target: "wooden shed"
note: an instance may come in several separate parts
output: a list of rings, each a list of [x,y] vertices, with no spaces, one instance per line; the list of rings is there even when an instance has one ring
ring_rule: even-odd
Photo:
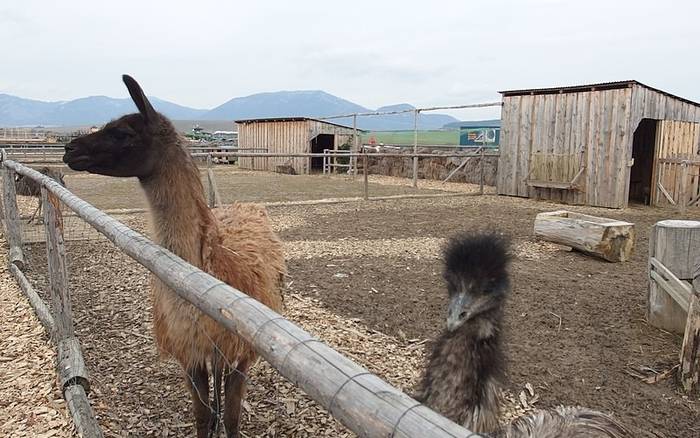
[[[682,160],[698,160],[700,129],[700,104],[631,80],[618,82],[553,88],[501,91],[503,101],[497,187],[498,194],[543,199],[565,203],[617,208],[624,208],[631,202],[659,205],[678,202],[682,197],[686,202],[697,201],[700,194],[698,184],[698,167],[682,165]]]
[[[355,131],[350,127],[306,117],[289,117],[287,118],[272,118],[237,120],[238,132],[238,144],[241,149],[254,148],[261,152],[266,149],[268,153],[283,154],[314,153],[323,153],[324,149],[337,150],[354,144],[353,139],[355,133],[360,134],[360,130]],[[315,170],[322,171],[323,161],[322,157],[267,157],[240,157],[239,166],[244,169],[275,171],[277,165],[288,164],[292,166],[298,174],[307,174]]]

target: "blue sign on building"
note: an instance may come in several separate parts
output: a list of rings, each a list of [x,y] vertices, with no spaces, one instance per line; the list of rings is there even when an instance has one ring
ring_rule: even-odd
[[[500,139],[500,127],[462,127],[460,130],[460,145],[469,146],[484,146],[492,148],[498,147]]]

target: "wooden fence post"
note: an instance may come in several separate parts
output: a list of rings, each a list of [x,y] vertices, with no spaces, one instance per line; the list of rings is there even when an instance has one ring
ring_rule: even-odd
[[[213,208],[219,205],[221,205],[221,201],[215,177],[212,166],[212,158],[210,154],[207,157],[207,173],[209,205],[210,208]]]
[[[700,300],[698,294],[700,290],[700,263],[696,263],[693,284],[693,292],[691,296],[684,336],[680,356],[680,379],[683,389],[690,394],[697,392],[700,381]]]
[[[62,216],[58,207],[58,200],[42,186],[41,193],[41,199],[43,207],[49,280],[49,286],[51,301],[51,307],[56,326],[57,341],[74,336],[71,302],[68,291],[68,281],[62,221]]]
[[[484,160],[485,156],[486,138],[486,131],[484,131],[484,144],[482,147],[480,155],[480,195],[484,195],[485,173],[485,165]]]
[[[681,280],[692,281],[693,275],[695,258],[700,256],[700,222],[696,221],[676,220],[665,220],[653,224],[649,238],[649,283],[647,309],[647,318],[649,323],[654,326],[675,333],[685,333],[687,313],[674,299],[653,277],[653,273],[658,273],[656,268],[652,266],[651,259],[655,259],[668,269],[674,276]]]
[[[368,159],[366,150],[363,156],[363,174],[364,180],[363,184],[364,188],[364,199],[367,200],[369,199],[368,190]]]
[[[25,261],[22,249],[21,226],[17,204],[15,181],[15,172],[11,169],[3,167],[3,201],[5,217],[5,225],[6,237],[9,247],[9,262],[16,265],[21,269],[24,267]]]
[[[55,327],[54,336],[57,347],[57,371],[61,388],[74,421],[77,430],[80,436],[99,438],[103,436],[87,398],[87,394],[90,388],[87,370],[83,358],[79,342],[74,333],[71,303],[68,286],[68,280],[63,232],[63,223],[59,199],[42,186],[41,195],[43,206],[51,306]]]
[[[414,153],[413,162],[412,176],[413,180],[412,183],[414,188],[417,188],[418,163],[418,159],[417,155],[418,151],[417,147],[418,141],[418,120],[419,110],[416,109],[414,112],[414,132],[413,155]]]

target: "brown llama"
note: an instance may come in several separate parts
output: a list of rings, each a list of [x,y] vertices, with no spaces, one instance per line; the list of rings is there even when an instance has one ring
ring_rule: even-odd
[[[444,252],[444,278],[447,284],[449,300],[447,316],[447,327],[439,337],[432,349],[424,375],[417,388],[415,399],[473,432],[496,438],[610,438],[633,437],[627,429],[608,415],[581,407],[558,407],[552,410],[539,410],[519,418],[507,425],[499,424],[501,391],[506,361],[502,349],[501,329],[504,303],[510,284],[507,268],[509,261],[507,240],[495,234],[465,234],[451,238]]]
[[[235,204],[210,210],[207,205],[198,169],[188,151],[185,140],[166,117],[156,112],[135,80],[124,74],[123,80],[139,112],[124,116],[107,124],[101,130],[73,140],[66,146],[63,160],[71,169],[116,177],[137,177],[150,205],[154,238],[159,244],[191,263],[278,312],[282,312],[281,280],[286,273],[282,244],[272,228],[266,211],[263,207],[251,204]],[[246,374],[257,359],[257,355],[250,345],[181,298],[152,274],[151,286],[155,338],[162,354],[174,356],[186,372],[185,380],[191,394],[198,438],[214,436],[218,433],[221,381],[224,376],[224,394],[223,423],[228,437],[238,437],[241,405],[246,393]],[[209,376],[207,361],[211,366],[214,384],[213,409],[209,405]]]

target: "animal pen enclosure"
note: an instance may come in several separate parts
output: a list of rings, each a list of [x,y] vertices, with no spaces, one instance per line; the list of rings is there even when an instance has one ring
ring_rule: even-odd
[[[609,213],[610,217],[634,222],[638,226],[640,247],[630,263],[602,267],[598,261],[539,242],[532,235],[532,218],[544,205],[526,199],[489,196],[454,196],[330,204],[306,203],[302,200],[363,193],[360,185],[351,185],[352,178],[278,174],[235,170],[235,166],[213,166],[223,202],[268,200],[270,216],[284,243],[292,275],[285,291],[285,317],[405,393],[413,388],[431,344],[444,325],[444,291],[441,287],[439,254],[442,238],[461,229],[481,229],[485,223],[514,237],[514,268],[518,278],[506,317],[508,343],[513,346],[510,378],[504,403],[504,420],[538,407],[552,407],[560,403],[589,405],[666,436],[691,436],[699,429],[697,404],[683,399],[669,378],[650,385],[626,372],[653,376],[667,369],[667,360],[677,363],[679,340],[644,323],[648,229],[668,211],[643,208]],[[76,337],[80,339],[90,379],[90,401],[106,436],[183,436],[189,432],[189,400],[176,363],[160,361],[152,339],[147,271],[99,233],[101,240],[69,240],[65,242]],[[247,437],[323,437],[348,438],[354,435],[263,360],[253,368],[243,431]],[[145,207],[144,200],[136,181],[67,173],[67,189],[103,210]],[[35,408],[23,394],[0,412],[0,435],[13,436],[13,428],[30,431],[28,436],[39,436],[47,430],[30,426]],[[49,303],[44,244],[23,245],[27,278],[37,293]],[[54,387],[53,355],[39,366],[44,371],[25,374],[5,382],[25,394],[32,388]],[[399,187],[378,184],[370,174],[370,194],[430,193],[428,181],[417,192],[404,177]],[[11,339],[44,338],[35,328],[27,328],[5,318],[5,344]],[[131,229],[146,233],[148,215],[134,213],[117,218]],[[1,310],[13,310],[26,300],[18,290],[14,299],[2,301]],[[19,376],[14,364],[24,361],[21,355],[13,362],[3,362],[2,369]],[[4,423],[4,413],[17,412],[16,423]],[[574,206],[571,210],[598,215],[600,210]],[[302,201],[302,205],[285,205],[284,198]],[[13,349],[5,349],[3,357],[13,357]],[[536,391],[533,397],[527,388],[529,382]],[[63,398],[56,389],[52,400]],[[62,206],[67,221],[70,209]]]
[[[700,195],[698,183],[698,144],[700,137],[700,104],[681,98],[634,81],[624,81],[578,86],[503,91],[502,126],[497,190],[499,194],[543,199],[566,203],[615,208],[624,208],[631,202],[659,205],[670,204],[683,206],[697,203]]]
[[[61,218],[59,204],[63,204],[105,236],[121,250],[146,267],[184,299],[218,322],[250,343],[256,351],[283,375],[296,384],[341,422],[360,436],[451,437],[479,436],[435,413],[327,346],[321,341],[264,305],[198,269],[77,197],[54,181],[16,162],[3,160],[3,209],[11,264],[14,273],[57,346],[59,354],[57,368],[61,387],[78,430],[83,436],[100,437],[102,433],[86,394],[90,392],[90,379],[84,363],[80,343],[74,334]],[[25,264],[14,187],[15,172],[41,182],[45,213],[46,241],[51,299],[51,312],[34,291],[22,272]]]

